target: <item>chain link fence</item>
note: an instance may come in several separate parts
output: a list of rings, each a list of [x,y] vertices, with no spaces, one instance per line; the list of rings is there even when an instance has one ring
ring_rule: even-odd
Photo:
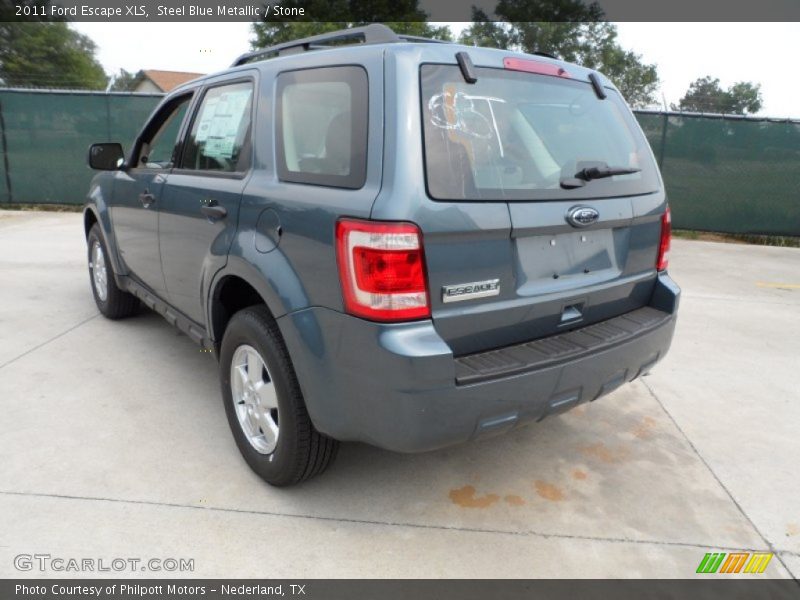
[[[666,112],[636,111],[636,115],[653,149],[662,171],[673,212],[674,228],[718,232],[800,236],[800,121]],[[162,96],[155,95],[119,93],[45,91],[0,89],[0,203],[36,203],[83,204],[92,174],[84,162],[90,142],[119,141],[128,149],[138,131]]]

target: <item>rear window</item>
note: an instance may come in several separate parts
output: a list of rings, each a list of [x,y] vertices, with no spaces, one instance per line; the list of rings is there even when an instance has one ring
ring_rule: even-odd
[[[597,98],[590,83],[549,76],[498,69],[477,68],[478,82],[466,84],[458,67],[446,65],[421,65],[421,93],[427,187],[432,198],[446,200],[556,200],[644,194],[657,191],[659,183],[649,146],[620,96],[609,89],[605,101]],[[574,178],[579,171],[594,167],[615,167],[641,169],[636,173],[587,181],[585,186],[573,189],[562,189],[561,179]]]

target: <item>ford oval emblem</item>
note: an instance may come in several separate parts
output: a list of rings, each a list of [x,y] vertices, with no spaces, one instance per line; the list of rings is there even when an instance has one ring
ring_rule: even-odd
[[[586,206],[576,206],[569,209],[566,215],[566,221],[574,227],[586,227],[596,222],[599,218],[599,212],[594,208]]]

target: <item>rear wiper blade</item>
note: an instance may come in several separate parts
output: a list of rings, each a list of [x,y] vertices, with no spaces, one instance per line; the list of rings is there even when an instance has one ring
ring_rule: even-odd
[[[642,170],[638,168],[620,167],[589,167],[583,169],[574,175],[574,177],[587,181],[609,177],[617,175],[623,175],[636,173]]]
[[[638,168],[620,167],[588,167],[579,171],[572,177],[566,177],[561,179],[560,184],[563,189],[572,189],[585,186],[587,181],[611,177],[617,175],[624,175],[636,173],[642,170]]]

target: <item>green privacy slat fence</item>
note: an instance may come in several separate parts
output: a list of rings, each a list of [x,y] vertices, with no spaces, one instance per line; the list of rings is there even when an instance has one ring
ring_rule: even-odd
[[[659,162],[673,213],[673,224],[675,228],[734,233],[750,233],[800,236],[800,122],[730,117],[638,112],[637,117]]]
[[[800,122],[747,119],[639,111],[636,115],[660,164],[673,212],[673,227],[719,232],[800,235]],[[85,164],[86,150],[91,142],[119,141],[128,149],[138,130],[161,98],[157,95],[42,91],[0,89],[0,202],[82,204],[92,173]]]
[[[0,89],[0,129],[0,149],[4,160],[0,160],[0,202],[33,203],[83,204],[92,174],[86,164],[86,155],[89,145],[94,142],[119,141],[128,149],[140,128],[162,96],[156,95],[55,91],[11,90]]]

